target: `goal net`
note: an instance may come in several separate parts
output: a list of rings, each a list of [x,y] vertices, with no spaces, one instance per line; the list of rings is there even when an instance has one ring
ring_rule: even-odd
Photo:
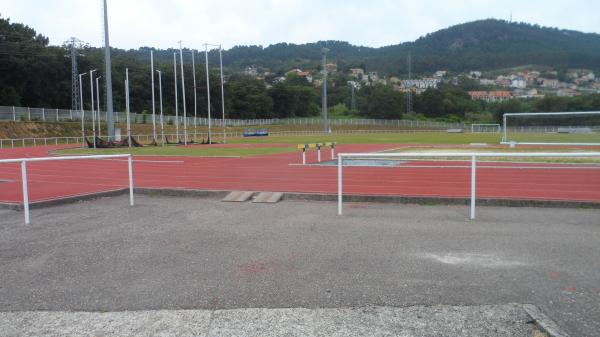
[[[471,132],[474,133],[500,133],[502,129],[501,125],[499,124],[472,124],[471,127]]]
[[[600,112],[546,112],[542,113],[508,113],[503,115],[503,127],[502,144],[546,145],[569,145],[592,146],[600,146]]]

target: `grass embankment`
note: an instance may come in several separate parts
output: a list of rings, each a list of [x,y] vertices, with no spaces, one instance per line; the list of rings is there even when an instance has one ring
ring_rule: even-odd
[[[265,155],[291,152],[295,150],[293,146],[287,147],[272,147],[250,148],[234,148],[212,147],[205,145],[199,145],[186,147],[171,145],[162,146],[133,148],[92,149],[83,148],[54,151],[53,154],[68,155],[112,154],[129,154],[138,155],[169,156],[223,156],[244,157],[248,156]]]

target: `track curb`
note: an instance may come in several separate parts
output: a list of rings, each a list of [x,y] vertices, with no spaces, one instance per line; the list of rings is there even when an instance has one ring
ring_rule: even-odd
[[[534,305],[530,304],[523,304],[522,307],[526,312],[546,334],[550,337],[569,337],[569,335],[562,330],[555,322],[542,312],[540,308]]]
[[[361,195],[347,194],[343,197],[345,202],[362,202],[404,204],[437,205],[470,205],[470,198],[462,197],[416,196],[374,195]],[[571,208],[600,209],[600,202],[555,200],[521,199],[487,198],[477,198],[477,206],[518,207],[559,208]],[[217,198],[224,198],[231,190],[215,190],[159,188],[135,188],[133,193],[142,195],[153,196]],[[30,203],[30,208],[42,208],[100,198],[120,195],[128,193],[127,187],[113,190],[39,201]],[[337,201],[337,194],[284,192],[282,200],[311,201]],[[24,205],[16,203],[0,203],[0,208],[6,208],[16,210],[22,210]]]

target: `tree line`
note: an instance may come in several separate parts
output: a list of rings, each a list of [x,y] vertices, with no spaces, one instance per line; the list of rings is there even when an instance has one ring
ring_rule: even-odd
[[[542,111],[571,111],[600,110],[600,95],[588,95],[571,98],[553,97],[531,100],[512,100],[500,103],[487,103],[471,100],[467,91],[481,89],[477,83],[467,78],[460,78],[457,85],[445,84],[413,97],[413,110],[407,113],[406,95],[386,85],[365,85],[352,96],[352,90],[348,83],[352,78],[343,70],[330,74],[328,81],[328,101],[332,118],[341,117],[432,119],[455,121],[497,121],[503,112]],[[10,105],[69,109],[71,105],[71,61],[67,46],[50,46],[47,38],[25,25],[0,18],[0,105]],[[285,72],[271,73],[270,77],[261,79],[242,74],[233,64],[232,55],[243,51],[237,47],[224,53],[225,71],[225,107],[227,118],[272,118],[309,117],[321,114],[320,106],[322,91],[304,78],[289,74],[283,82],[275,80]],[[133,50],[112,49],[113,97],[115,110],[125,111],[125,69],[129,68],[131,108],[133,112],[150,112],[152,106],[150,48]],[[169,49],[155,51],[155,69],[162,71],[163,111],[167,114],[175,114],[175,82],[173,64],[173,53],[177,53],[177,71],[180,71],[178,50]],[[102,76],[104,66],[103,49],[84,47],[79,49],[78,66],[79,73],[98,68],[97,75]],[[196,104],[198,116],[207,117],[206,75],[202,57],[196,57]],[[211,111],[221,111],[220,74],[217,67],[219,55],[214,50],[209,54],[210,64]],[[184,51],[185,99],[188,115],[193,115],[195,104],[191,57],[191,49]],[[270,60],[283,60],[296,54],[307,60],[318,57],[318,45],[302,51],[296,46],[282,44],[273,46],[278,52]],[[89,110],[89,80],[86,75],[83,82],[84,107]],[[353,53],[353,47],[346,43],[336,42],[336,53]],[[155,76],[156,101],[158,105],[158,77]],[[104,96],[104,81],[100,81],[100,93]],[[180,74],[178,74],[178,91],[182,91]],[[183,96],[179,93],[179,108],[181,112]],[[319,79],[320,73],[315,70],[314,76]],[[374,48],[366,48],[365,55]]]

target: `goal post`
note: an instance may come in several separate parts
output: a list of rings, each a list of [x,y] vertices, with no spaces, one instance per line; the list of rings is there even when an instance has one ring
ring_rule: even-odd
[[[474,123],[476,124],[471,124],[471,133],[501,133],[502,129],[502,128],[501,124],[485,123]]]
[[[600,111],[591,111],[587,112],[555,112],[523,113],[507,113],[503,115],[502,136],[501,144],[544,145],[600,146]]]

